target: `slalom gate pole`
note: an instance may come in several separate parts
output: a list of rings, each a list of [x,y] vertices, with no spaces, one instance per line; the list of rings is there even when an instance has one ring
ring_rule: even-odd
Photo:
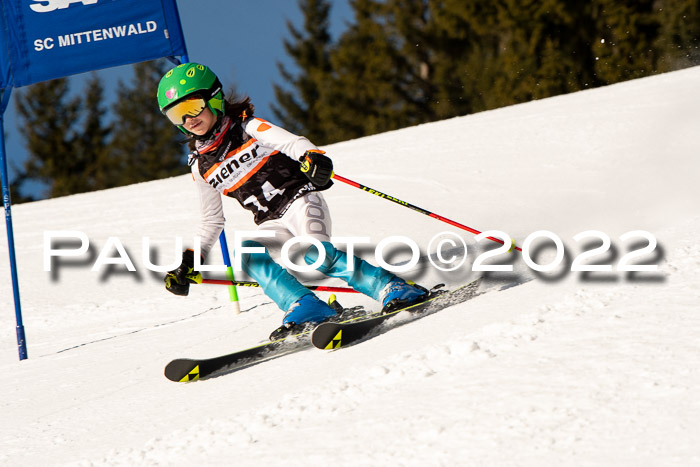
[[[429,211],[384,193],[348,179],[337,174],[333,173],[332,178],[369,193],[390,201],[446,223],[477,235],[481,234],[482,232]],[[487,237],[488,239],[497,243],[504,244],[503,240],[493,237]],[[522,251],[520,247],[513,245],[511,249]]]
[[[0,99],[0,176],[2,187],[2,194],[6,225],[6,232],[8,245],[12,285],[15,310],[17,341],[20,361],[28,358],[24,324],[23,323],[20,298],[19,283],[17,272],[17,266],[14,241],[13,225],[12,221],[10,189],[5,148],[4,129],[4,112],[8,104],[12,88],[9,86],[1,91],[2,95]]]
[[[226,276],[229,280],[229,292],[230,300],[233,304],[234,312],[236,315],[241,313],[240,305],[234,275],[230,254],[228,248],[225,232],[223,229],[219,238],[219,242],[221,246],[222,254],[226,268]]]
[[[203,284],[232,286],[249,287],[260,287],[259,283],[251,281],[238,281],[230,280],[208,279],[202,279]],[[308,285],[304,286],[310,290],[322,292],[345,293],[360,293],[351,288],[341,287],[322,286]]]

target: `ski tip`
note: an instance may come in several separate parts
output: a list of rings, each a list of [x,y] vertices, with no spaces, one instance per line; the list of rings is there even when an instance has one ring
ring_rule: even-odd
[[[194,361],[186,359],[178,359],[170,362],[166,367],[164,371],[164,374],[166,378],[174,382],[189,382],[198,380],[200,377],[200,365]]]
[[[342,324],[325,321],[316,326],[311,334],[311,341],[312,345],[319,349],[326,350],[331,350],[340,347],[342,336]]]

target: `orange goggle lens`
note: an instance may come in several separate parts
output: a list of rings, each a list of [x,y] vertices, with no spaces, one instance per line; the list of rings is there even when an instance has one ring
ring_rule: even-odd
[[[196,117],[204,111],[206,107],[205,99],[199,98],[185,100],[176,104],[165,111],[165,114],[172,123],[176,125],[183,125],[186,117]]]

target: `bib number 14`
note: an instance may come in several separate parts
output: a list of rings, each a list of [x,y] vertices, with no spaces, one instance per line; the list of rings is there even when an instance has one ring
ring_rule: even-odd
[[[278,195],[282,195],[285,191],[285,189],[278,189],[273,186],[269,181],[265,181],[262,186],[262,194],[264,198],[266,204],[271,201],[274,197]],[[250,196],[245,200],[243,204],[247,206],[252,204],[261,212],[268,212],[269,208],[264,205],[262,200],[254,196]]]

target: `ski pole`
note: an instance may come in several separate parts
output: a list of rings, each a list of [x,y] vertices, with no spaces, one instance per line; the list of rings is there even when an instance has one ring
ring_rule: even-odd
[[[348,179],[337,174],[333,173],[332,178],[369,193],[390,201],[441,221],[451,225],[470,232],[476,235],[482,234],[482,232],[429,211],[384,193]],[[494,237],[486,237],[490,240],[501,244],[505,244],[502,240]],[[519,251],[523,250],[513,244],[511,248]]]
[[[249,287],[260,287],[259,283],[252,281],[239,281],[212,279],[202,279],[203,284],[232,286]],[[304,286],[310,290],[322,292],[347,293],[360,293],[351,288],[313,285]]]

